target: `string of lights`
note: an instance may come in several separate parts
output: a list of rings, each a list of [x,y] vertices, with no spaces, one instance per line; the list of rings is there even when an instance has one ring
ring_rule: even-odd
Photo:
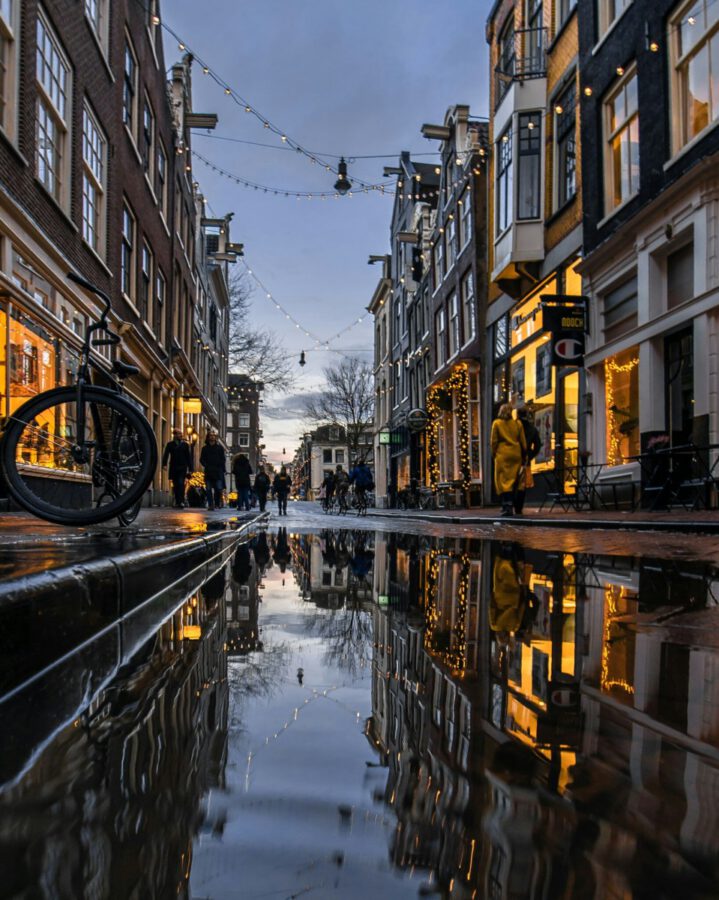
[[[329,198],[339,199],[341,194],[338,190],[313,192],[273,187],[252,181],[229,171],[217,165],[195,150],[191,150],[192,155],[210,169],[231,181],[242,186],[266,193],[270,193],[276,196],[293,197],[299,200],[307,200],[318,199],[325,200]],[[368,194],[372,191],[394,196],[391,183],[377,183],[361,187],[359,191],[348,191],[347,196],[351,197],[355,194],[360,193]]]
[[[209,134],[199,132],[197,136],[205,139],[235,143],[275,150],[292,152],[292,148],[282,144],[278,145],[221,135]],[[349,164],[361,159],[396,159],[399,155],[396,151],[392,153],[382,154],[361,154],[343,157],[337,154],[325,153],[321,153],[318,151],[308,151],[314,153],[318,156],[340,159],[345,158]],[[434,156],[440,155],[441,151],[430,151],[426,152],[411,152],[412,158]]]
[[[242,259],[243,264],[248,274],[263,293],[264,297],[295,326],[295,328],[313,341],[315,346],[311,349],[322,349],[332,350],[330,344],[364,321],[368,313],[361,315],[326,339],[321,338],[313,332],[303,326],[276,298],[246,261]],[[344,350],[334,351],[344,354]]]

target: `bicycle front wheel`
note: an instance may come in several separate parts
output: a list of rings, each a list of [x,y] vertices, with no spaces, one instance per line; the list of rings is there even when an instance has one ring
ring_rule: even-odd
[[[39,395],[26,403],[10,416],[2,438],[0,457],[8,488],[14,500],[31,513],[49,521],[67,525],[89,525],[115,518],[138,502],[153,478],[157,462],[157,445],[149,423],[132,403],[112,391],[99,387],[89,386],[82,389],[82,403],[78,403],[78,391],[75,387],[58,388]]]

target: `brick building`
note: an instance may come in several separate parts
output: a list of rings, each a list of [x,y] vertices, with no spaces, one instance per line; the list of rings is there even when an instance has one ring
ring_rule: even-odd
[[[211,284],[222,330],[227,331],[226,292],[220,285],[226,264],[235,257],[226,232],[224,261],[205,253],[202,201],[192,177],[189,150],[192,127],[213,127],[217,117],[192,112],[190,57],[173,66],[169,92],[157,3],[141,4],[127,0],[75,3],[5,0],[0,6],[0,273],[0,365],[3,369],[0,416],[6,417],[30,396],[71,380],[87,322],[98,314],[97,304],[64,277],[69,270],[76,271],[111,295],[113,329],[123,337],[119,357],[139,367],[139,375],[127,380],[127,391],[139,402],[161,445],[176,425],[196,434],[211,426],[224,429],[224,390],[226,373],[226,338],[203,338],[202,319],[209,323]],[[162,503],[168,488],[166,474],[158,470],[150,498]],[[110,367],[110,351],[93,353],[97,365]]]
[[[263,457],[262,432],[260,428],[260,412],[261,394],[264,388],[263,383],[252,380],[249,376],[241,374],[229,374],[226,421],[227,433],[227,445],[231,456],[240,453],[246,453],[254,474]]]

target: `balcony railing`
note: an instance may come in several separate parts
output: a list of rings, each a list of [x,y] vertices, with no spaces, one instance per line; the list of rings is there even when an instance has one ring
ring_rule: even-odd
[[[513,82],[546,77],[547,28],[542,28],[515,30],[510,41],[502,49],[499,62],[495,69],[495,109],[498,107]]]

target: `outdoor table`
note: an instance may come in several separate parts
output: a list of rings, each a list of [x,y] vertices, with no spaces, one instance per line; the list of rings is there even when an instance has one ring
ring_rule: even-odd
[[[552,501],[550,512],[556,504],[566,511],[570,509],[580,511],[584,508],[599,508],[604,510],[609,509],[599,490],[598,481],[601,474],[605,467],[604,463],[592,464],[580,462],[576,464],[566,465],[548,473],[553,485],[542,504],[540,510],[548,499]],[[616,487],[612,485],[615,509],[616,507]],[[575,486],[573,491],[567,490],[567,484]]]
[[[719,481],[719,453],[711,463],[710,454],[719,449],[719,444],[697,445],[690,443],[648,451],[639,455],[624,457],[628,461],[638,461],[642,472],[641,499],[647,499],[649,495],[653,495],[648,511],[680,505],[689,510],[697,508],[699,502],[703,501],[705,507],[709,505],[709,489]]]

